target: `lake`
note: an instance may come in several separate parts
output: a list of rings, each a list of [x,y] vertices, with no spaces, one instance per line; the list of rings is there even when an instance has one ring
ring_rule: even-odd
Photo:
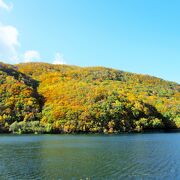
[[[80,179],[164,179],[180,179],[180,133],[149,133],[147,134],[133,134],[111,135],[0,135],[0,179]]]

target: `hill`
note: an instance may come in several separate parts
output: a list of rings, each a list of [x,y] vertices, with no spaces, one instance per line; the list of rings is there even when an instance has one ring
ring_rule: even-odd
[[[149,129],[169,129],[180,128],[180,85],[176,83],[163,80],[152,76],[130,73],[108,68],[100,67],[82,67],[62,65],[55,65],[44,63],[26,63],[14,65],[9,65],[1,63],[0,68],[0,131],[10,131],[22,133],[40,132],[53,133],[71,133],[106,132],[110,133],[119,132],[140,132]]]

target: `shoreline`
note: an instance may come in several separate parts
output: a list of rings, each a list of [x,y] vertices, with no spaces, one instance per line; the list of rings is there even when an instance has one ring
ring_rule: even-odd
[[[38,132],[30,133],[20,133],[4,132],[0,132],[0,135],[6,135],[4,134],[11,135],[115,135],[132,134],[140,134],[153,133],[151,134],[156,133],[180,133],[180,129],[160,129],[156,130],[152,129],[150,130],[146,130],[139,132],[135,131],[127,132],[117,132],[111,133],[95,132],[83,132],[85,133],[81,132],[67,133],[55,133],[57,132],[51,133],[36,133]]]

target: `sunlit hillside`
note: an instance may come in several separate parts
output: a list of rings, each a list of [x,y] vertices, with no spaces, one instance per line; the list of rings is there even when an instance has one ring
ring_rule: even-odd
[[[0,66],[0,130],[6,132],[11,131],[21,133],[30,133],[34,132],[41,133],[77,133],[102,132],[106,133],[133,132],[140,132],[149,129],[169,129],[180,128],[180,85],[176,83],[163,80],[152,76],[136,74],[108,68],[100,67],[88,67],[84,68],[75,66],[61,65],[55,65],[44,63],[26,63],[14,65],[14,66],[1,63]]]

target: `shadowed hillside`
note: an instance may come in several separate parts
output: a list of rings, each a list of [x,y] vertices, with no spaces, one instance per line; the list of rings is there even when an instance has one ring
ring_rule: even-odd
[[[17,67],[10,65],[0,63],[0,131],[8,131],[10,125],[16,121],[18,122],[25,121],[33,121],[38,119],[38,113],[40,113],[40,104],[39,97],[40,97],[37,92],[38,82],[30,77],[29,77],[24,74],[17,71]]]
[[[13,66],[12,65],[0,64],[0,90],[1,94],[0,99],[0,126],[1,130],[5,131],[9,130],[15,132],[53,132],[57,133],[90,132],[106,132],[110,133],[117,132],[124,132],[141,131],[149,129],[165,129],[180,128],[180,85],[176,83],[163,80],[152,76],[129,73],[113,69],[101,67],[90,67],[84,68],[75,66],[59,65],[55,65],[44,63],[26,63]]]

